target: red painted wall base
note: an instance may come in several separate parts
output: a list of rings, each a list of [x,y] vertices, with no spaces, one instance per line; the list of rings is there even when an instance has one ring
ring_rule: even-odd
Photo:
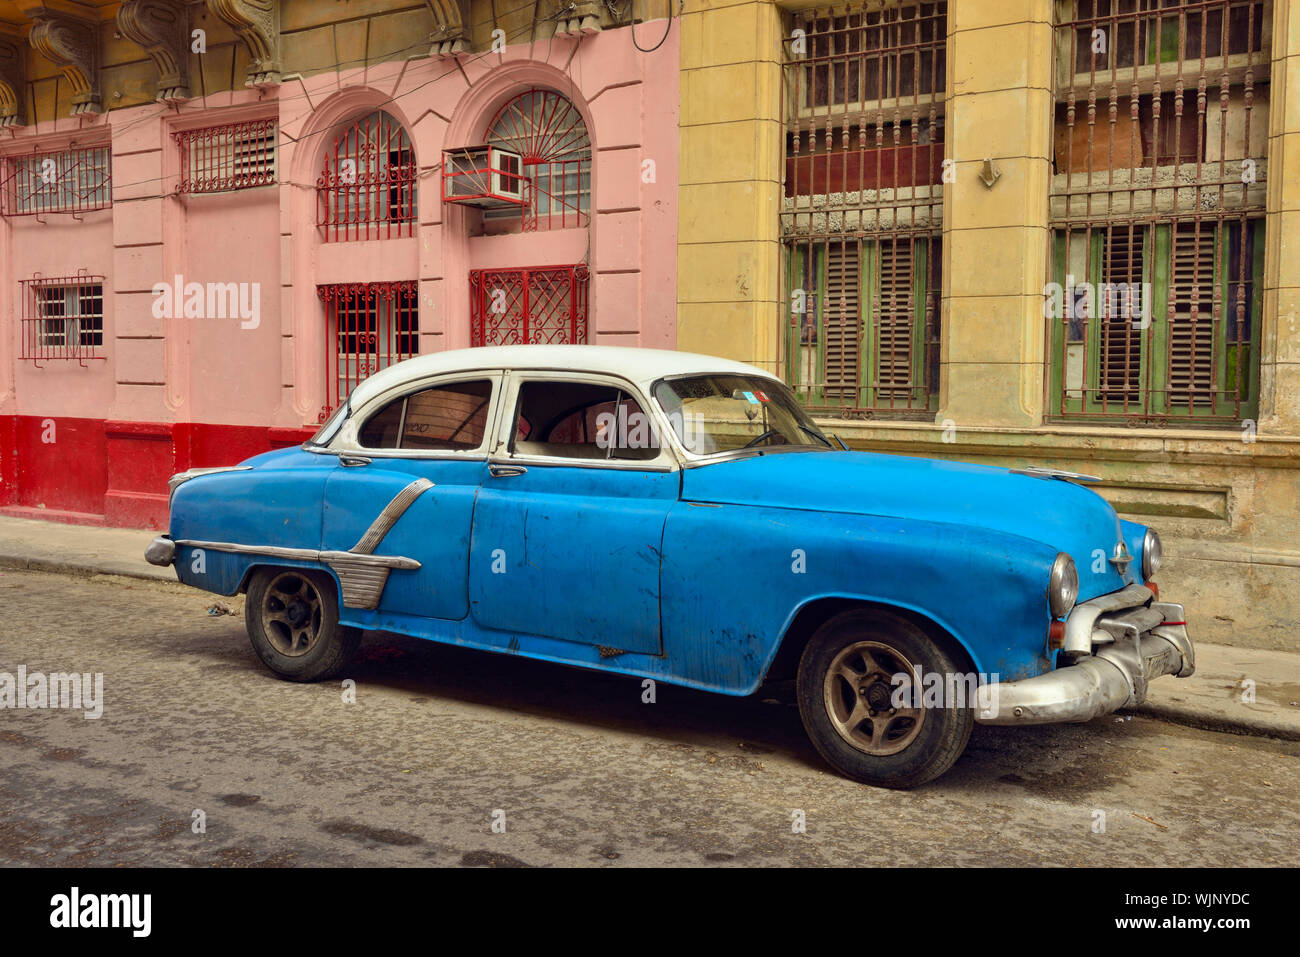
[[[313,429],[302,430],[192,423],[158,423],[30,416],[0,416],[0,507],[5,513],[75,523],[162,530],[167,522],[167,480],[172,474],[189,468],[232,465],[260,452],[301,443],[313,434]]]

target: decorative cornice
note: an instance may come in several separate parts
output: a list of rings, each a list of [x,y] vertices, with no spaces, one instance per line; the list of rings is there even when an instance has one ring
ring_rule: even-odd
[[[245,85],[254,87],[279,84],[281,75],[280,46],[280,5],[278,0],[206,0],[209,10],[234,30],[248,48],[250,58]]]
[[[126,0],[119,9],[116,17],[118,29],[126,38],[147,51],[159,74],[156,99],[160,101],[189,99],[189,30],[188,5],[181,0]]]
[[[5,128],[25,125],[25,115],[23,105],[25,86],[24,41],[18,37],[0,33],[0,128]]]
[[[23,12],[33,23],[28,39],[33,50],[57,66],[73,88],[71,115],[103,112],[99,81],[100,49],[97,24],[93,21],[84,19],[42,5],[23,8]]]
[[[429,53],[430,57],[439,58],[455,56],[469,51],[470,45],[468,6],[467,0],[426,0],[426,4],[433,14],[435,22],[435,29],[430,35],[431,47]]]

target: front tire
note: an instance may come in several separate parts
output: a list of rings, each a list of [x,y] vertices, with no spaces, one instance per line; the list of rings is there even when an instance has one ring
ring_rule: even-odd
[[[928,782],[948,770],[964,750],[973,728],[974,715],[971,707],[895,707],[893,675],[906,674],[919,695],[926,674],[955,675],[960,673],[951,656],[923,630],[904,618],[883,611],[853,610],[833,617],[813,634],[802,654],[796,683],[799,710],[807,734],[820,755],[839,772],[862,783],[891,788],[909,788]]]
[[[262,568],[255,572],[248,586],[245,607],[246,626],[253,649],[268,668],[281,678],[304,682],[321,680],[334,676],[348,664],[359,646],[361,635],[360,629],[339,625],[337,591],[332,577],[321,571],[291,568]]]

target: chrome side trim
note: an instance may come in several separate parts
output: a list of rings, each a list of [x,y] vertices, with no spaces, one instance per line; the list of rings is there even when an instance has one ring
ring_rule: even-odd
[[[412,570],[422,567],[419,561],[404,557],[357,554],[349,551],[330,551],[272,546],[254,546],[232,543],[189,540],[175,540],[176,545],[240,554],[248,554],[296,560],[328,562],[336,560],[352,559],[362,564]]]
[[[399,556],[381,556],[350,551],[328,551],[270,546],[252,546],[235,543],[177,540],[173,545],[200,548],[237,554],[245,554],[326,564],[339,576],[342,603],[346,608],[373,609],[377,606],[391,569],[415,570],[423,566],[417,560]]]
[[[361,539],[353,547],[351,551],[358,554],[370,555],[405,512],[423,492],[434,487],[435,483],[426,478],[420,478],[413,481],[400,491],[384,508]]]

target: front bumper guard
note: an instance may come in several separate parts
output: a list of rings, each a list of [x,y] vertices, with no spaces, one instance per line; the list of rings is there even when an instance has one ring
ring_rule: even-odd
[[[995,684],[995,705],[975,712],[977,722],[993,725],[1027,725],[1085,721],[1144,701],[1150,680],[1170,674],[1183,678],[1195,673],[1194,648],[1187,634],[1182,605],[1155,601],[1149,589],[1136,585],[1078,606],[1067,619],[1067,634],[1075,639],[1075,649],[1066,648],[1077,660],[1038,677]],[[1089,627],[1089,650],[1080,654],[1076,616]]]
[[[170,566],[175,560],[176,545],[168,536],[158,536],[153,539],[145,552],[145,559],[151,564],[162,567]]]

